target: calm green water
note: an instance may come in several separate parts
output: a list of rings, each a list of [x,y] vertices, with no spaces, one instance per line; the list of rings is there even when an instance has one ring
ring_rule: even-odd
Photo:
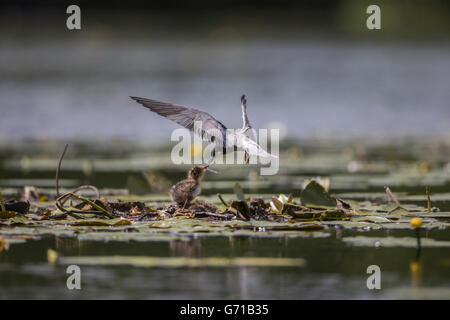
[[[69,299],[77,298],[136,299],[292,299],[326,299],[333,298],[356,299],[425,298],[450,298],[449,258],[450,248],[423,248],[419,260],[414,264],[420,266],[420,271],[413,272],[411,264],[417,259],[417,250],[413,248],[366,248],[346,246],[339,237],[361,235],[359,231],[331,230],[329,237],[320,239],[302,238],[194,238],[189,242],[116,243],[80,242],[71,239],[49,238],[11,246],[10,250],[0,253],[0,268],[2,276],[0,280],[0,298],[5,299],[29,298],[36,299],[56,298]],[[306,259],[305,267],[261,268],[253,267],[231,268],[182,268],[178,269],[99,266],[81,266],[82,290],[68,290],[66,286],[66,266],[55,266],[48,264],[46,254],[47,248],[52,248],[68,256],[126,255],[168,257],[220,257],[292,257]],[[368,290],[366,284],[368,276],[366,268],[374,264],[381,267],[381,290]],[[372,231],[363,233],[369,236],[412,236],[412,232],[400,231],[394,232]],[[450,240],[448,231],[430,231],[427,236],[441,240]]]

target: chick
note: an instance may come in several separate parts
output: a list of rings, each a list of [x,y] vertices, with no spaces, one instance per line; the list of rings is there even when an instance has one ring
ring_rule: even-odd
[[[179,182],[170,188],[169,193],[172,200],[179,205],[183,205],[183,209],[196,197],[201,193],[200,181],[205,172],[208,168],[208,166],[195,166],[189,170],[188,174],[188,178]]]

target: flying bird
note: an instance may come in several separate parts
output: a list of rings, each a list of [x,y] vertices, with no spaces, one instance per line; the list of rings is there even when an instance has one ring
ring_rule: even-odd
[[[192,131],[206,141],[215,142],[223,147],[221,151],[225,155],[229,149],[236,151],[240,147],[245,151],[244,157],[247,164],[249,161],[249,155],[257,156],[279,158],[267,152],[253,140],[248,137],[245,133],[252,128],[247,116],[247,101],[245,95],[241,95],[242,118],[243,124],[242,128],[238,130],[227,131],[226,126],[209,114],[194,108],[151,99],[129,96],[134,100],[150,110]],[[217,153],[213,152],[212,162]]]

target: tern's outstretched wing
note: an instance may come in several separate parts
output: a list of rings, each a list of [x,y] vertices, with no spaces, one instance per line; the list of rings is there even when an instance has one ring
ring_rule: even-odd
[[[223,124],[207,113],[193,108],[183,106],[155,100],[131,96],[132,99],[154,112],[166,118],[175,122],[197,134],[207,141],[215,141],[215,137],[220,132],[223,140],[222,141],[223,145],[225,145],[226,135],[226,128]],[[198,121],[201,122],[201,129],[193,125]]]

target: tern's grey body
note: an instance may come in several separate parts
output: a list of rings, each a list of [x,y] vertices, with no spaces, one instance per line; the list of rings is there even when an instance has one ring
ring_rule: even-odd
[[[254,141],[249,138],[245,133],[251,126],[248,120],[246,108],[246,98],[243,94],[241,101],[243,125],[242,129],[228,132],[226,127],[219,121],[209,114],[205,112],[193,108],[150,99],[135,97],[130,97],[134,100],[150,110],[166,118],[175,122],[199,135],[202,139],[213,142],[222,143],[224,155],[229,150],[235,150],[241,148],[251,155],[268,156],[277,157],[266,152]],[[200,123],[202,127],[195,126],[196,122]],[[218,138],[222,141],[217,142]]]

